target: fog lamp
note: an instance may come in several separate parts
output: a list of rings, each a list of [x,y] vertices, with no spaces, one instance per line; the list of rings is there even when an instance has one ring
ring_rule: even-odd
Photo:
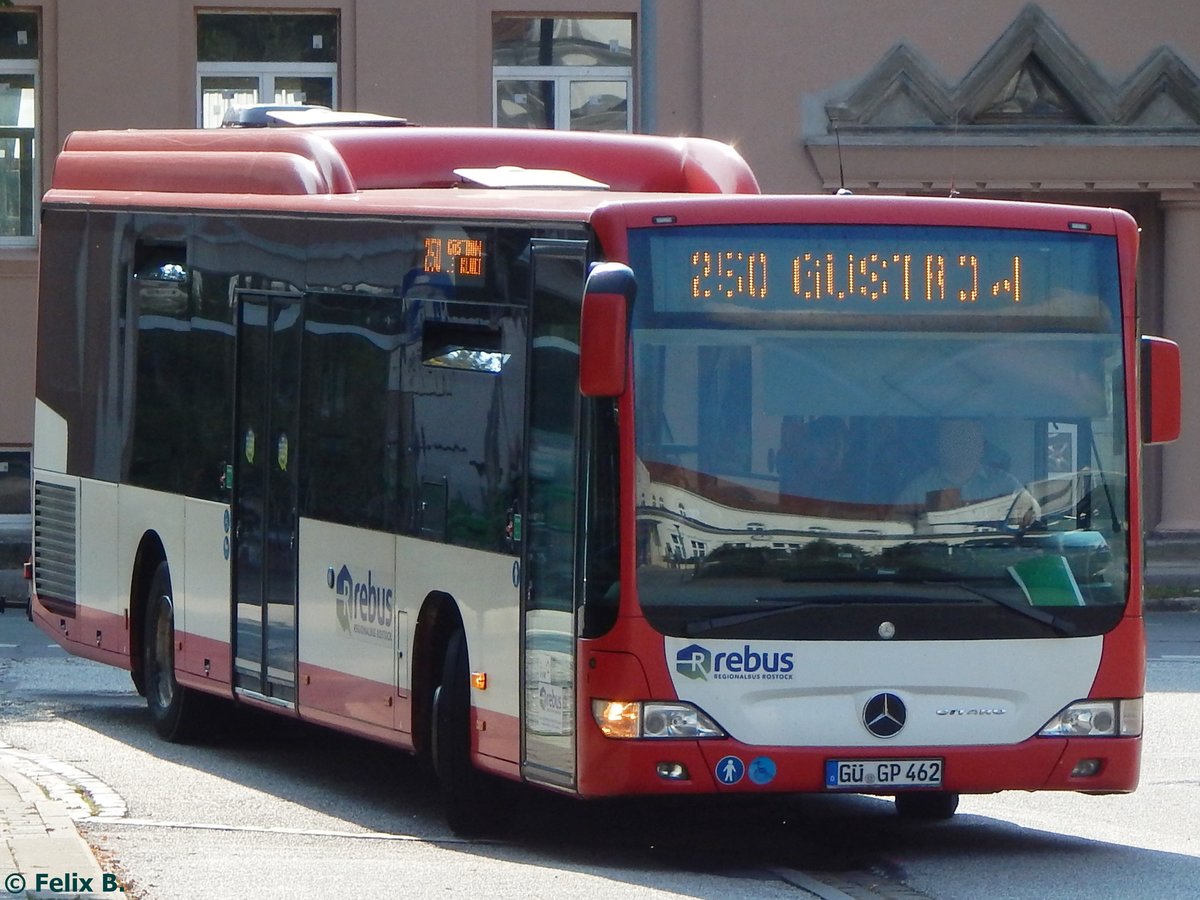
[[[689,776],[687,768],[682,763],[676,762],[659,762],[656,767],[657,773],[662,779],[676,781],[687,780]]]
[[[1080,760],[1077,762],[1071,772],[1071,777],[1083,778],[1086,777],[1093,777],[1099,773],[1102,765],[1100,759],[1092,758]]]

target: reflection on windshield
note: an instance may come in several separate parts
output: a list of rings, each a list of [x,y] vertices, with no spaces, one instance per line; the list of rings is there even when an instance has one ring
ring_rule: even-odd
[[[766,331],[643,329],[635,333],[638,398],[638,581],[640,601],[650,621],[665,632],[683,635],[710,633],[731,637],[874,638],[882,622],[893,623],[897,639],[974,638],[1098,633],[1114,625],[1124,606],[1127,580],[1121,354],[1118,338],[1108,334],[786,333]]]

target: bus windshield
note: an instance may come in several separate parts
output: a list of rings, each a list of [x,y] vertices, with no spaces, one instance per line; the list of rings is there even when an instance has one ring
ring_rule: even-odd
[[[933,640],[1096,635],[1112,628],[1123,614],[1128,582],[1127,471],[1123,360],[1116,239],[1100,235],[986,228],[774,225],[640,230],[631,235],[631,257],[640,282],[634,317],[639,602],[648,620],[663,633],[679,636],[821,640]]]

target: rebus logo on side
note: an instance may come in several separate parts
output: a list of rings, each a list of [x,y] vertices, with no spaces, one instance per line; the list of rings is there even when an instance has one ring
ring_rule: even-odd
[[[354,623],[381,628],[390,628],[394,619],[394,589],[375,584],[373,571],[368,570],[365,582],[355,580],[348,567],[343,565],[336,578],[334,587],[336,595],[336,613],[339,625],[343,631],[352,632]]]

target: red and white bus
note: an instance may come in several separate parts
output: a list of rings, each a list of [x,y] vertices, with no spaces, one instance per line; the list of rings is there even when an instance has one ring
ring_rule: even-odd
[[[761,195],[746,163],[726,146],[705,140],[389,126],[76,133],[67,140],[43,207],[35,455],[34,616],[70,652],[129,669],[165,739],[200,736],[231,702],[258,707],[387,742],[432,759],[456,828],[480,827],[499,779],[583,796],[851,792],[894,795],[903,815],[948,817],[961,793],[1025,790],[1133,791],[1138,779],[1144,678],[1139,483],[1142,444],[1176,436],[1180,355],[1172,342],[1139,336],[1134,304],[1137,225],[1119,210],[959,199]]]

